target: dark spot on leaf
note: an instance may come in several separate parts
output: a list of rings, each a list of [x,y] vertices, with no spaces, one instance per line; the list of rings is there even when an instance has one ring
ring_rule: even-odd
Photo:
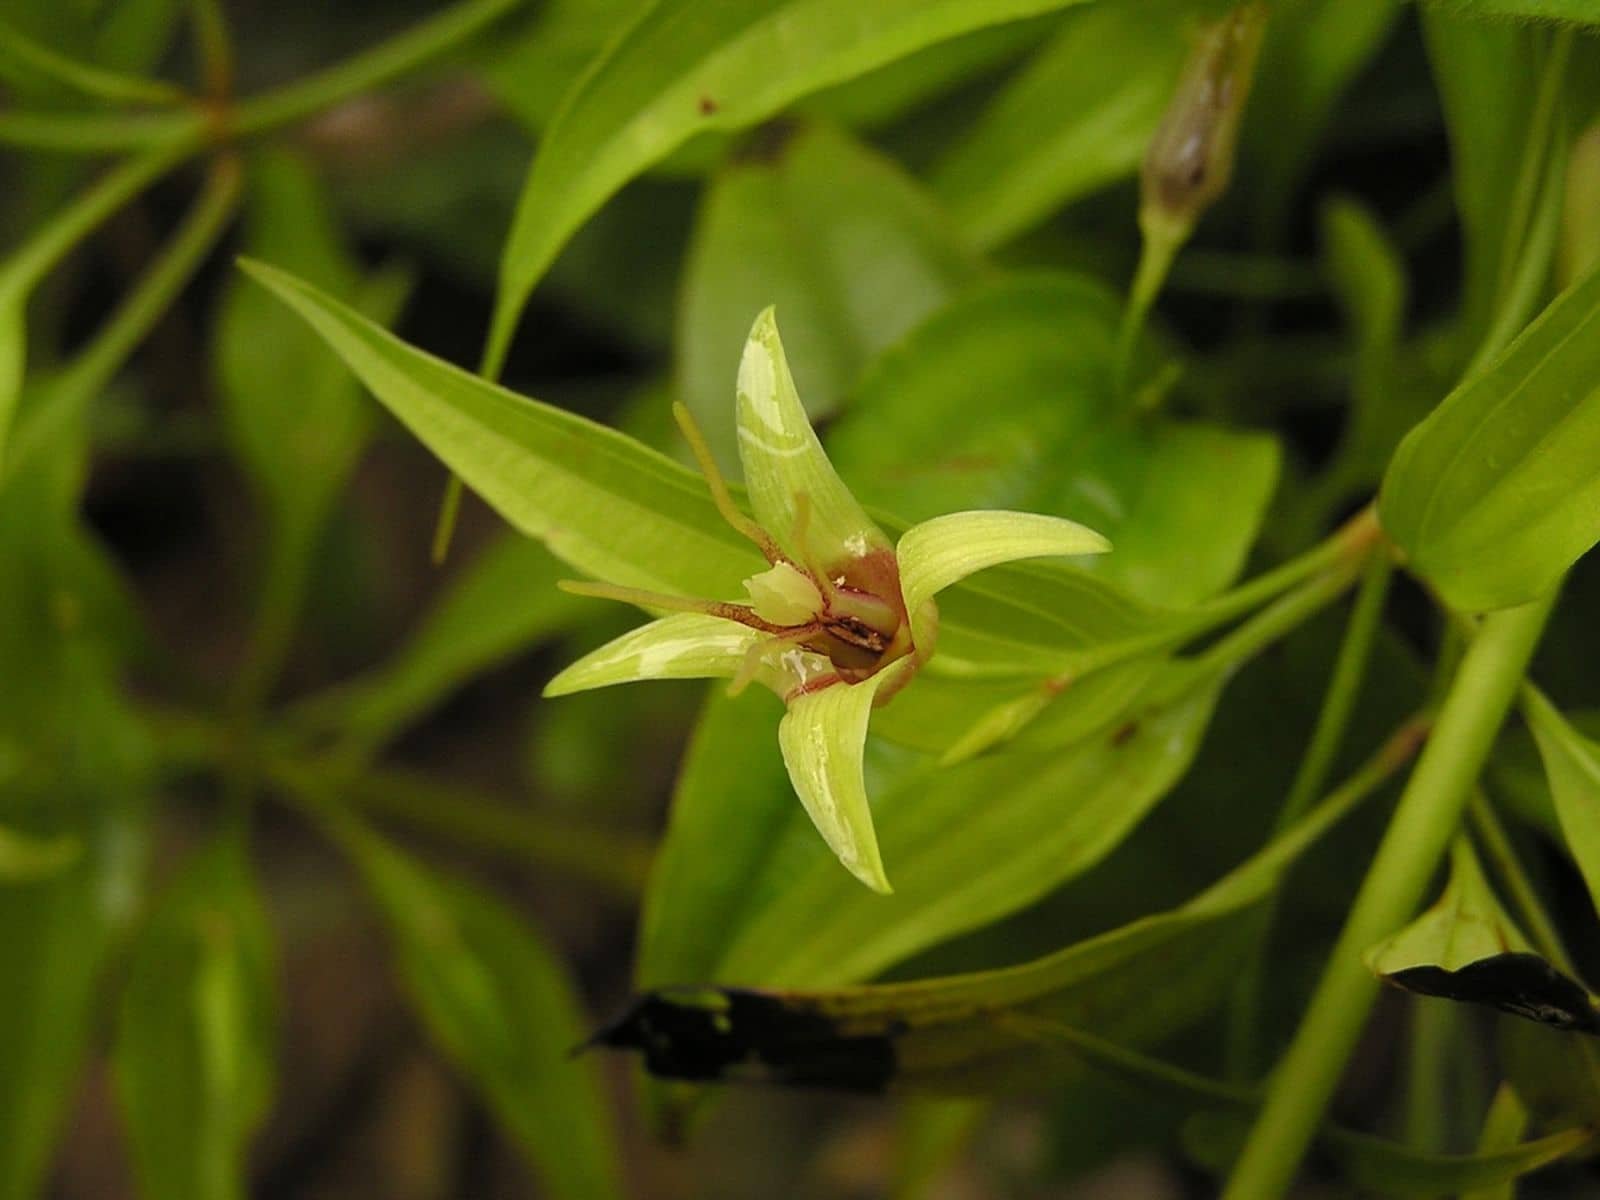
[[[699,112],[703,115],[709,116],[714,114],[718,111],[719,106],[715,99],[708,95],[702,95],[699,99],[698,106]]]
[[[643,1052],[647,1069],[656,1076],[697,1081],[750,1081],[868,1093],[882,1092],[895,1072],[894,1030],[872,1035],[843,1035],[830,1017],[772,995],[747,990],[719,989],[666,989],[639,996],[620,1020],[598,1032],[590,1043]]]
[[[1600,1035],[1600,1016],[1586,990],[1537,954],[1511,951],[1473,962],[1453,972],[1433,965],[1409,968],[1384,976],[1389,983],[1416,993],[1482,1005],[1560,1029]]]
[[[1139,727],[1139,722],[1135,720],[1128,722],[1116,730],[1111,737],[1111,746],[1116,747],[1121,747],[1137,734]]]

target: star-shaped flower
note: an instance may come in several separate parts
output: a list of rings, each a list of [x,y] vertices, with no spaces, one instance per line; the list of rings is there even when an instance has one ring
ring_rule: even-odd
[[[674,409],[722,513],[768,563],[745,581],[747,597],[737,600],[684,598],[595,583],[567,584],[568,589],[670,613],[601,647],[562,671],[546,688],[547,697],[642,679],[731,677],[735,691],[756,680],[776,691],[788,707],[779,727],[780,746],[794,788],[819,832],[846,868],[874,891],[891,891],[880,859],[864,781],[863,753],[870,712],[906,685],[934,652],[938,626],[935,593],[984,568],[1017,559],[1105,552],[1107,539],[1075,522],[1043,515],[992,511],[956,512],[924,521],[891,543],[838,477],[805,417],[770,308],[758,316],[746,345],[737,381],[737,443],[754,520],[736,505],[686,409]]]

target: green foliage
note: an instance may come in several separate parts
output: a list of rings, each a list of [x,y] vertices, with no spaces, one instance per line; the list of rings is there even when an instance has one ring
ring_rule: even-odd
[[[350,825],[341,833],[362,871],[393,937],[400,974],[414,1005],[446,1053],[480,1086],[498,1118],[527,1152],[553,1196],[601,1200],[622,1194],[617,1159],[593,1063],[575,1059],[571,1052],[584,1033],[576,1002],[557,960],[536,936],[497,900],[468,883],[430,873],[364,829]]]
[[[867,0],[462,0],[400,30],[378,9],[260,15],[223,1],[14,2],[0,31],[0,1200],[124,1191],[177,1198],[361,1188],[392,1195],[516,1194],[522,1164],[540,1195],[607,1199],[660,1172],[646,1129],[697,1143],[668,1186],[685,1194],[890,1194],[1058,1192],[1129,1152],[1158,1172],[1185,1155],[1227,1200],[1272,1200],[1304,1188],[1507,1200],[1524,1175],[1591,1152],[1600,1102],[1600,1011],[1581,974],[1600,899],[1600,690],[1592,675],[1600,417],[1597,20],[1589,0]],[[811,1121],[743,1083],[911,1094],[890,1152],[876,1100]],[[1381,979],[1424,1016],[1380,1071],[1364,1029]],[[456,562],[423,563],[445,473],[464,484]],[[1340,1078],[1361,1082],[1350,1126],[1327,1117]],[[1540,1194],[1582,1195],[1580,1173],[1555,1165]],[[646,1074],[627,1080],[609,1050],[637,1050]]]
[[[112,1061],[143,1194],[155,1198],[243,1196],[244,1163],[249,1140],[268,1110],[276,1068],[273,957],[269,927],[241,844],[224,842],[199,852],[158,901],[132,948]]]
[[[1600,391],[1595,374],[1600,362],[1600,273],[1563,294],[1502,356],[1451,394],[1402,444],[1385,476],[1381,507],[1384,525],[1406,551],[1414,568],[1455,607],[1468,611],[1506,607],[1530,600],[1554,585],[1574,560],[1600,539],[1594,499],[1600,488],[1592,467],[1600,450]]]

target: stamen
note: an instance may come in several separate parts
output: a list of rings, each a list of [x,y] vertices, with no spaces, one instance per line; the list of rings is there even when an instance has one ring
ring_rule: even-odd
[[[560,580],[556,585],[559,589],[574,595],[614,600],[640,607],[700,614],[728,620],[768,633],[785,634],[792,631],[792,627],[780,626],[761,618],[750,607],[732,602],[714,601],[677,596],[597,581]],[[815,629],[814,625],[798,627],[805,630]]]
[[[756,544],[769,563],[775,564],[783,558],[782,552],[768,533],[736,505],[702,432],[689,409],[682,402],[673,402],[673,415],[706,481],[715,505],[723,518],[732,528]]]

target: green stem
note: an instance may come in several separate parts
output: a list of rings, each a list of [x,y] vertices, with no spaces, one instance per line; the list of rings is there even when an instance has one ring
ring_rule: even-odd
[[[182,102],[186,97],[182,89],[163,81],[124,74],[72,58],[34,40],[4,21],[0,21],[0,63],[11,62],[89,97],[120,103],[164,105]]]
[[[1324,788],[1349,725],[1378,630],[1392,572],[1390,555],[1378,551],[1371,556],[1324,696],[1312,737],[1276,819],[1275,829],[1278,833],[1296,820]],[[1270,901],[1263,909],[1255,945],[1235,987],[1229,1013],[1227,1058],[1232,1078],[1250,1078],[1256,1073],[1267,939],[1272,929],[1274,904]]]
[[[200,73],[208,97],[217,102],[224,102],[232,93],[235,70],[233,42],[225,15],[218,0],[191,0],[190,6],[194,40]]]
[[[1563,973],[1577,977],[1577,972],[1555,926],[1515,851],[1508,834],[1484,793],[1480,790],[1473,795],[1469,813],[1475,831],[1502,884],[1506,887],[1537,950]]]
[[[1293,1042],[1273,1075],[1265,1105],[1224,1192],[1224,1200],[1265,1200],[1284,1194],[1311,1139],[1361,1031],[1378,986],[1360,957],[1366,949],[1401,926],[1413,913],[1458,824],[1469,793],[1521,681],[1555,599],[1554,593],[1537,601],[1488,615],[1463,659],[1429,741],[1401,797]]]
[[[1458,1013],[1454,1005],[1435,1001],[1423,1001],[1410,1006],[1409,1021],[1410,1034],[1406,1072],[1404,1134],[1406,1143],[1422,1151],[1438,1152],[1446,1148],[1450,1141],[1450,1115],[1455,1106],[1449,1079],[1455,1039],[1459,1031]]]
[[[1278,817],[1276,828],[1280,831],[1296,820],[1323,790],[1352,717],[1379,628],[1393,567],[1389,554],[1374,553],[1369,560],[1311,739]]]
[[[310,77],[238,103],[224,126],[233,136],[246,137],[301,120],[350,97],[388,83],[464,43],[526,0],[470,0],[431,18],[364,53]]]
[[[159,114],[87,114],[48,112],[0,112],[0,143],[65,153],[92,154],[183,146],[188,154],[208,136],[217,140],[256,136],[306,118],[333,105],[391,81],[462,44],[526,0],[468,0],[367,51],[309,77],[241,101],[235,106]]]
[[[1131,382],[1136,352],[1149,313],[1167,276],[1177,252],[1187,238],[1188,230],[1163,225],[1159,228],[1147,227],[1144,231],[1140,256],[1118,336],[1116,351],[1116,377],[1119,394],[1125,394]]]
[[[43,396],[22,415],[0,470],[0,486],[65,427],[75,421],[101,393],[186,285],[223,233],[237,205],[242,177],[237,161],[230,157],[218,160],[209,173],[203,190],[169,244],[79,356],[51,383]]]
[[[0,145],[78,155],[143,152],[195,140],[205,132],[207,121],[201,113],[194,111],[159,113],[81,113],[5,111],[0,112]]]
[[[32,236],[0,267],[0,297],[9,300],[24,297],[84,238],[150,184],[188,156],[196,145],[187,140],[157,148],[127,161],[106,173]]]

